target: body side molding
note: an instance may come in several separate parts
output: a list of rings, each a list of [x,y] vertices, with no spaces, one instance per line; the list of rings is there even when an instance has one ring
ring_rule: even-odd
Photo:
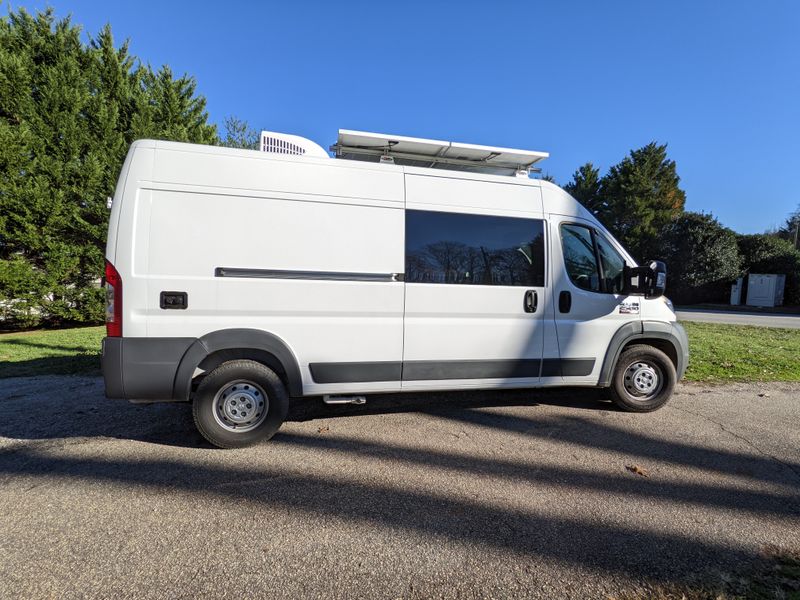
[[[325,281],[348,281],[371,282],[393,282],[404,281],[404,273],[370,273],[323,271],[286,270],[246,268],[217,267],[215,271],[215,277],[253,278],[264,279],[279,279]]]
[[[380,362],[321,363],[310,363],[309,368],[312,379],[315,383],[356,383],[386,381],[401,381],[402,363],[398,361],[382,361]]]
[[[564,359],[549,358],[541,359],[460,360],[430,361],[423,360],[405,361],[330,363],[310,363],[309,367],[314,383],[343,383],[397,381],[439,381],[459,379],[502,379],[535,378],[542,376],[588,376],[594,368],[595,360],[590,358]]]

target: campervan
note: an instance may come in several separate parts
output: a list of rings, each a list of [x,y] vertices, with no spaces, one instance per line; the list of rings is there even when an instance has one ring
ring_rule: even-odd
[[[371,393],[568,386],[607,387],[614,402],[627,411],[653,411],[666,403],[688,364],[688,341],[665,294],[666,268],[659,260],[640,265],[587,209],[556,185],[534,175],[547,153],[343,130],[330,152],[307,139],[264,131],[259,151],[149,140],[132,143],[112,200],[106,253],[107,335],[103,342],[102,364],[107,396],[139,402],[190,401],[198,430],[216,447],[242,447],[273,436],[285,418],[291,397],[319,396],[329,403],[362,402]]]

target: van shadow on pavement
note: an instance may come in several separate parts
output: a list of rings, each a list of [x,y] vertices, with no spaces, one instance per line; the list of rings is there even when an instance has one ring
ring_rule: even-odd
[[[51,439],[95,437],[107,437],[186,447],[211,447],[194,428],[190,403],[133,404],[124,400],[108,400],[104,395],[102,379],[91,377],[49,377],[0,379],[0,436],[12,439]],[[316,419],[437,410],[458,412],[470,408],[498,406],[531,406],[551,404],[586,410],[616,410],[611,402],[602,402],[598,389],[577,389],[482,391],[435,393],[389,394],[369,396],[367,404],[362,406],[346,405],[328,406],[318,397],[292,399],[287,421],[301,422]]]
[[[141,406],[104,399],[101,381],[94,378],[50,377],[0,382],[0,436],[14,440],[40,440],[66,438],[118,438],[155,444],[135,457],[117,453],[54,451],[19,442],[0,450],[0,478],[18,477],[114,483],[125,488],[161,490],[286,509],[286,513],[333,517],[362,526],[413,534],[587,568],[605,573],[660,582],[691,581],[699,574],[735,569],[762,560],[752,547],[634,519],[619,521],[606,517],[621,504],[642,502],[663,512],[663,506],[702,507],[710,520],[724,523],[742,515],[785,531],[800,515],[800,465],[778,462],[766,456],[683,441],[626,427],[620,416],[586,390],[563,390],[553,394],[527,391],[380,396],[359,407],[328,407],[315,400],[297,403],[290,418],[297,424],[264,446],[238,452],[248,460],[227,462],[232,453],[193,452],[192,446],[206,448],[191,421],[190,407],[186,404]],[[698,480],[650,479],[596,469],[591,459],[578,463],[478,452],[473,457],[440,444],[434,449],[409,445],[400,431],[382,441],[361,438],[358,427],[324,436],[298,426],[308,419],[354,417],[403,412],[462,426],[538,439],[556,449],[580,447],[598,456],[610,451],[629,458],[705,470],[718,476]],[[602,494],[603,501],[590,512],[557,515],[544,510],[531,511],[511,504],[442,494],[454,477],[463,477],[481,487],[492,482],[525,483],[531,494],[567,495]],[[312,473],[290,461],[299,451],[331,467],[326,474]],[[390,480],[360,475],[359,463],[374,469],[377,462],[398,475]],[[433,480],[429,489],[403,481],[403,467],[413,473],[426,472]],[[348,478],[335,465],[349,465]],[[569,409],[551,411],[546,403]]]
[[[711,448],[702,448],[665,437],[655,437],[620,426],[615,422],[614,414],[624,415],[596,389],[562,388],[553,390],[531,390],[479,391],[413,394],[387,394],[370,396],[366,405],[326,405],[316,397],[293,400],[287,422],[304,422],[316,419],[354,418],[397,413],[420,413],[447,421],[546,439],[553,437],[552,419],[540,421],[537,407],[554,406],[578,410],[559,415],[557,437],[561,442],[592,450],[609,450],[644,459],[664,461],[688,467],[699,467],[715,472],[793,486],[800,492],[800,464],[780,462],[768,456],[758,456]],[[189,403],[133,404],[123,400],[109,400],[104,397],[102,381],[96,377],[50,377],[0,380],[0,436],[14,440],[37,440],[83,438],[112,438],[188,448],[212,448],[195,429]],[[300,439],[279,431],[270,443],[300,443]],[[524,416],[490,409],[528,407],[532,410]],[[326,446],[335,443],[306,440],[305,444]],[[605,419],[583,417],[597,414]],[[354,440],[349,446],[365,444]]]

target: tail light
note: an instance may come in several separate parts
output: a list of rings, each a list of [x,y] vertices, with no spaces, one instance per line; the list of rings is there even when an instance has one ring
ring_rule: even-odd
[[[106,306],[106,325],[108,337],[122,337],[122,280],[116,268],[107,260],[105,266]]]

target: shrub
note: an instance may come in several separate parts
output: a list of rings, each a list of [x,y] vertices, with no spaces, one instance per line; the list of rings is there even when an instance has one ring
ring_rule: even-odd
[[[663,259],[668,265],[667,295],[677,303],[686,304],[700,302],[719,302],[728,300],[731,282],[740,275],[740,260],[736,235],[733,231],[722,226],[712,215],[689,212],[685,212],[670,222],[662,231],[660,242]]]

